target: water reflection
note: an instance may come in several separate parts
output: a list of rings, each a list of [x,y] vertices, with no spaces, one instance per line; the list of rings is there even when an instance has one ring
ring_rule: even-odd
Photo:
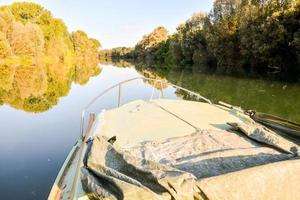
[[[30,112],[42,112],[47,110],[57,104],[60,98],[67,95],[73,82],[83,85],[87,83],[90,77],[98,75],[101,71],[101,68],[96,65],[84,65],[76,64],[78,65],[66,64],[61,62],[36,64],[31,62],[25,63],[27,62],[21,64],[11,63],[4,63],[0,64],[0,105],[6,104],[14,108]]]
[[[143,63],[135,63],[123,61],[118,61],[116,62],[107,60],[103,63],[112,63],[116,66],[129,66],[133,67],[146,77],[162,79],[166,79],[170,82],[201,94],[203,96],[208,98],[214,102],[223,101],[233,105],[240,106],[245,109],[253,109],[262,112],[264,112],[279,116],[295,122],[300,122],[300,83],[292,83],[278,82],[260,79],[225,76],[225,75],[195,72],[193,70],[177,71],[161,71],[150,65],[146,65]],[[187,100],[195,98],[180,90],[175,92],[177,96]]]

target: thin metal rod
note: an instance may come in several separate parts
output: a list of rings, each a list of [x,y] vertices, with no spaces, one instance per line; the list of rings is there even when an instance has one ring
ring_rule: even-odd
[[[163,85],[163,81],[161,79],[160,83],[161,87],[160,89],[161,93],[161,97],[164,98],[164,94],[163,89],[164,91]]]
[[[122,87],[121,89],[122,85],[123,84],[119,84],[118,91],[118,107],[120,107],[121,103],[121,96],[122,92],[121,94]]]
[[[143,79],[143,77],[138,77],[130,79],[129,79],[118,83],[108,88],[102,92],[89,102],[89,104],[87,104],[87,106],[83,109],[86,110],[99,98],[105,94],[109,91],[116,87],[120,84],[124,84],[124,83],[139,79]]]
[[[152,93],[150,99],[151,100],[152,100],[154,95],[156,83],[157,83],[157,80],[155,80],[152,88]]]
[[[84,137],[84,122],[85,110],[83,110],[82,113],[81,118],[80,131],[81,139],[85,138]]]
[[[168,85],[173,86],[175,88],[180,89],[195,96],[196,96],[201,99],[205,101],[210,104],[212,104],[212,102],[208,99],[195,92],[189,90],[179,86],[169,83],[168,84]]]

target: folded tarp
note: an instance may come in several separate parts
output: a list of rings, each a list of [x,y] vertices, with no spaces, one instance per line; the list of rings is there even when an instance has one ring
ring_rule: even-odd
[[[289,140],[285,138],[271,130],[266,127],[254,122],[255,121],[247,121],[243,123],[227,123],[230,125],[235,129],[242,132],[243,133],[248,137],[254,140],[271,146],[287,153],[293,154],[293,155],[297,156],[299,153],[300,148],[299,147],[293,140]]]
[[[251,168],[223,175],[205,179],[199,181],[198,186],[209,200],[269,200],[296,200],[300,199],[300,192],[299,188],[300,184],[300,159],[295,160],[283,161]]]
[[[89,142],[89,147],[86,153],[81,175],[82,187],[91,199],[253,199],[248,194],[255,190],[254,199],[277,199],[278,192],[273,192],[277,187],[281,187],[281,191],[287,192],[291,190],[294,197],[287,195],[290,199],[300,199],[299,192],[292,191],[298,189],[300,176],[300,164],[298,160],[294,161],[290,160],[295,155],[270,146],[253,140],[241,133],[224,131],[208,130],[200,130],[192,134],[185,136],[165,139],[160,141],[146,141],[132,147],[118,146],[118,137],[113,145],[107,139],[99,135]],[[286,169],[284,163],[291,163]],[[264,166],[269,166],[270,171]],[[285,180],[280,182],[280,178]]]

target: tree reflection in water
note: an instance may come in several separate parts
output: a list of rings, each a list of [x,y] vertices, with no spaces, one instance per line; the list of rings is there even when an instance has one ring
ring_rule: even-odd
[[[7,104],[14,108],[30,112],[42,112],[47,110],[58,103],[60,97],[66,96],[70,90],[72,82],[82,85],[88,82],[90,77],[100,74],[101,68],[97,65],[83,65],[77,62],[76,66],[59,62],[48,64],[39,64],[39,65],[30,63],[14,64],[0,64],[0,104]]]
[[[258,78],[235,77],[218,74],[213,74],[205,72],[193,71],[193,69],[187,70],[158,70],[161,68],[154,65],[147,65],[144,63],[138,63],[128,62],[124,64],[127,61],[119,61],[115,62],[106,60],[106,62],[101,61],[101,63],[117,66],[120,64],[133,67],[146,77],[161,79],[165,79],[172,83],[196,92],[216,103],[219,101],[223,101],[233,105],[240,106],[245,109],[253,109],[258,111],[272,114],[296,122],[300,122],[300,117],[299,113],[300,107],[300,83],[290,83],[266,80]],[[175,92],[177,96],[187,100],[192,100],[196,97],[188,95],[188,94],[181,90]]]

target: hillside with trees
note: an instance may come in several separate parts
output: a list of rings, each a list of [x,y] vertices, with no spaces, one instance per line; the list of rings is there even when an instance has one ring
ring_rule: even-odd
[[[84,65],[88,59],[92,64],[97,63],[97,54],[100,44],[97,40],[90,38],[82,31],[77,31],[73,33],[69,33],[65,24],[61,19],[54,18],[50,12],[37,4],[24,2],[25,3],[15,3],[11,5],[0,7],[0,58],[4,59],[14,56],[32,58],[37,61],[41,61],[46,55],[61,61],[68,61],[66,60],[80,57]]]
[[[157,66],[169,69],[176,67],[185,68],[192,66],[199,69],[207,69],[225,73],[234,73],[238,72],[258,74],[265,76],[277,76],[278,78],[291,81],[300,79],[300,0],[276,0],[272,1],[258,0],[216,0],[212,9],[208,14],[204,13],[196,13],[184,23],[179,25],[176,32],[167,37],[167,31],[160,27],[156,29],[151,33],[143,38],[128,55],[122,57],[130,57],[139,60],[145,60],[157,64]],[[156,31],[161,31],[161,34],[157,34]]]
[[[98,66],[98,50],[101,45],[96,39],[89,38],[87,34],[82,31],[76,31],[70,34],[67,28],[63,21],[52,16],[51,12],[37,4],[24,2],[25,3],[14,3],[10,5],[0,7],[0,104],[8,104],[16,108],[32,112],[39,112],[47,110],[57,103],[60,97],[67,95],[71,87],[72,82],[83,84],[87,83],[90,77],[99,74],[101,70]]]

